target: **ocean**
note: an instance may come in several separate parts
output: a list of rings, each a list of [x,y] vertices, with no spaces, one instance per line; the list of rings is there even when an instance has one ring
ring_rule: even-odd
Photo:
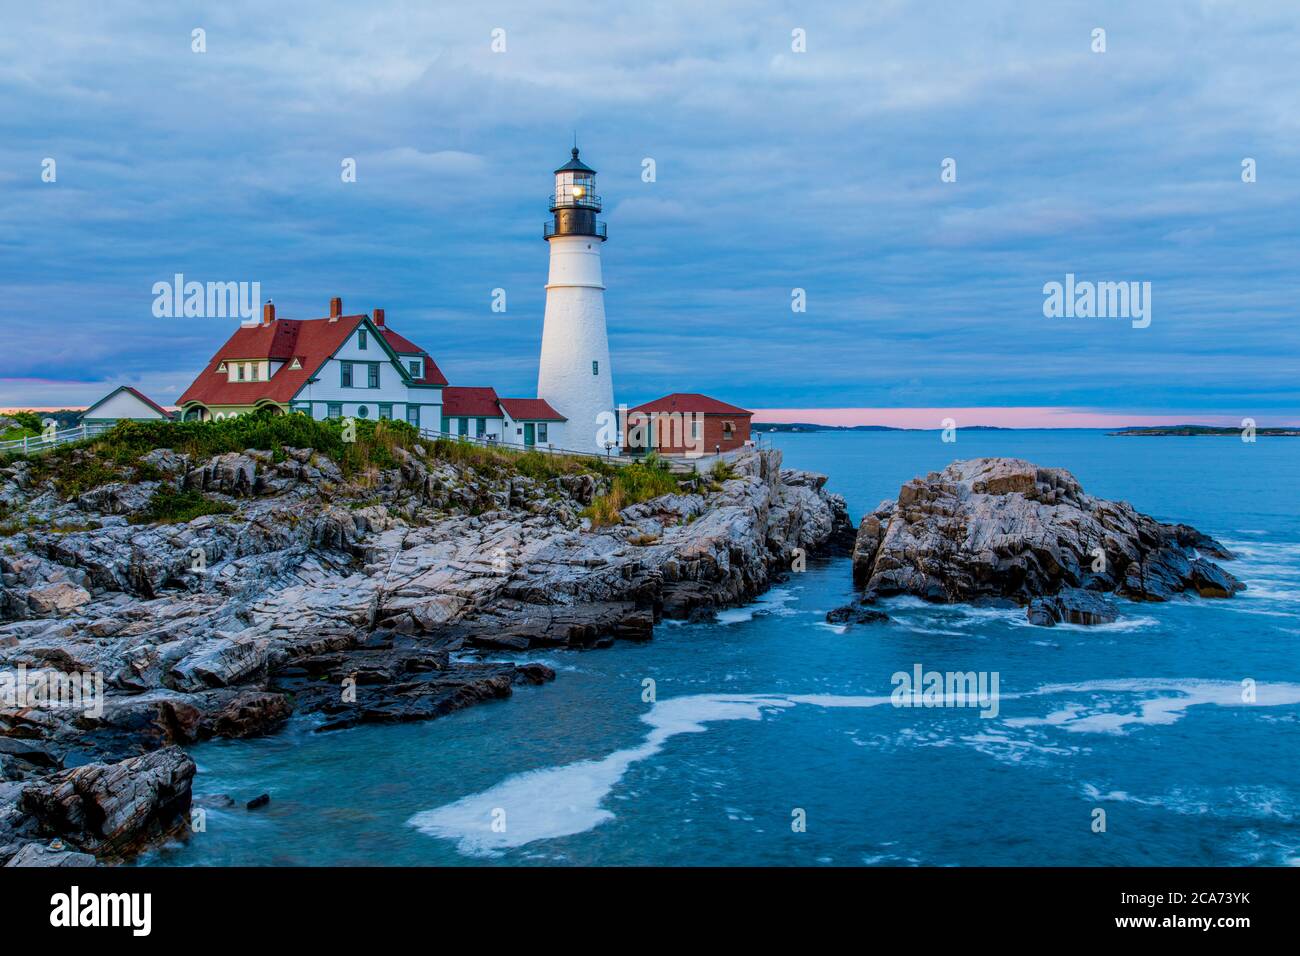
[[[762,436],[784,452],[786,466],[827,473],[856,521],[910,479],[958,459],[1002,454],[1071,470],[1090,494],[1124,500],[1163,520],[1188,522],[1230,546],[1239,558],[1223,564],[1250,588],[1231,600],[1178,599],[1164,604],[1121,603],[1121,620],[1099,627],[1032,628],[1020,610],[927,605],[908,598],[883,603],[892,622],[843,628],[826,624],[825,613],[853,597],[848,558],[815,562],[747,607],[726,610],[707,623],[663,623],[650,643],[583,652],[551,651],[511,656],[543,661],[557,670],[557,681],[430,722],[313,734],[310,721],[295,719],[276,737],[195,745],[195,797],[233,796],[235,809],[207,808],[204,831],[141,858],[144,865],[1082,865],[1298,865],[1300,853],[1300,439],[1123,438],[1082,431],[962,431],[950,445],[936,432],[803,433]],[[891,675],[922,670],[997,675],[997,708],[893,707]],[[249,812],[243,803],[265,791],[271,803]]]

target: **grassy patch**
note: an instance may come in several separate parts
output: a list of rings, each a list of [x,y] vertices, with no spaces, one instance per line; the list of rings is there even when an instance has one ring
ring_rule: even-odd
[[[46,530],[55,534],[65,534],[97,530],[102,529],[102,524],[98,522],[82,522],[78,523],[56,524],[50,524]]]
[[[722,459],[718,459],[714,464],[710,472],[710,476],[714,482],[722,482],[737,477],[736,472],[728,462]]]
[[[521,451],[503,447],[491,447],[445,438],[440,438],[426,444],[431,458],[472,468],[486,475],[495,476],[519,474],[541,481],[546,481],[562,475],[593,474],[612,476],[618,473],[618,467],[592,458],[551,454],[537,451]]]
[[[610,490],[607,494],[598,497],[583,511],[583,515],[591,520],[593,527],[610,526],[621,522],[621,510],[632,505],[664,495],[679,492],[678,480],[661,459],[651,455],[643,461],[619,468],[613,478]]]
[[[11,441],[20,440],[24,438],[34,438],[38,436],[39,432],[20,426],[16,426],[0,432],[0,441]]]
[[[355,420],[348,426],[341,420],[316,420],[301,414],[276,415],[266,411],[210,422],[124,421],[89,441],[26,457],[36,481],[52,480],[61,498],[68,500],[107,482],[162,480],[166,475],[142,459],[157,448],[189,455],[196,463],[220,454],[250,450],[269,452],[275,462],[284,460],[287,449],[308,449],[337,463],[346,478],[353,484],[373,488],[383,470],[396,467],[402,449],[414,455],[418,445],[426,462],[448,461],[493,479],[522,474],[542,482],[564,475],[593,474],[614,478],[624,470],[596,459],[477,445],[448,439],[422,440],[417,430],[405,422],[390,420]],[[189,521],[214,504],[168,502],[165,494],[158,504],[166,509],[140,518],[146,521]],[[630,487],[625,477],[622,494],[627,501],[644,500],[641,485],[658,480],[651,476]],[[323,483],[320,493],[327,497],[336,490]]]
[[[178,491],[168,486],[163,486],[157,490],[144,511],[131,516],[128,520],[133,524],[156,523],[185,523],[204,515],[232,513],[235,509],[232,504],[208,498],[196,490]]]
[[[32,411],[18,411],[0,415],[0,419],[8,419],[13,421],[17,424],[0,432],[0,441],[11,441],[38,437],[44,431],[43,417]],[[65,427],[59,424],[60,428]]]
[[[58,493],[63,500],[70,500],[85,492],[104,484],[120,480],[120,475],[113,465],[98,458],[83,458],[73,467],[65,467],[57,469],[54,475],[55,486]]]

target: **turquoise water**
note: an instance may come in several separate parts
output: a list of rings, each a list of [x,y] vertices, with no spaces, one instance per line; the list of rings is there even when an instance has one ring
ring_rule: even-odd
[[[1092,494],[1123,499],[1161,519],[1187,521],[1237,549],[1241,558],[1226,565],[1251,588],[1230,602],[1182,599],[1162,605],[1124,605],[1120,622],[1097,628],[1030,628],[1019,611],[927,606],[908,599],[887,604],[893,623],[841,630],[824,624],[824,614],[852,595],[847,559],[812,565],[747,608],[724,612],[715,623],[661,625],[653,642],[588,652],[536,652],[559,673],[555,682],[430,723],[316,734],[300,720],[274,738],[196,746],[198,795],[230,794],[241,809],[208,811],[206,830],[141,862],[186,865],[218,864],[1121,865],[1297,865],[1300,854],[1300,439],[1108,438],[1099,432],[962,432],[953,446],[932,433],[803,434],[763,436],[785,451],[787,465],[828,473],[856,520],[910,478],[963,456],[1012,455],[1071,469]],[[923,669],[998,673],[998,715],[981,718],[981,709],[891,707],[891,674]],[[242,803],[266,791],[271,805],[250,813]],[[1244,679],[1256,681],[1255,702],[1242,702]],[[654,680],[655,705],[643,700],[645,679]],[[1105,832],[1094,832],[1097,810],[1104,811]]]

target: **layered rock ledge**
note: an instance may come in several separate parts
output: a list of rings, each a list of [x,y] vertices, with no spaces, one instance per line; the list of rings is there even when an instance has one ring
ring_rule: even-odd
[[[1064,622],[1094,624],[1114,620],[1117,612],[1107,592],[1135,601],[1164,601],[1187,591],[1209,598],[1229,598],[1245,585],[1209,558],[1231,559],[1232,555],[1215,540],[1187,525],[1162,523],[1127,504],[1087,495],[1070,472],[1009,458],[983,458],[957,462],[903,485],[896,501],[886,501],[860,522],[853,551],[853,574],[866,605],[882,597],[907,594],[934,602],[966,602],[990,599],[1013,601],[1026,607],[1031,623],[1047,625]]]
[[[502,653],[540,647],[586,648],[650,638],[660,617],[693,617],[749,600],[787,572],[796,556],[849,548],[854,537],[842,497],[826,492],[824,476],[782,469],[779,451],[752,451],[735,459],[728,474],[698,477],[673,493],[622,509],[620,524],[595,529],[582,512],[610,483],[599,474],[563,474],[545,481],[438,459],[418,446],[393,449],[397,466],[348,479],[331,459],[309,449],[250,450],[197,460],[170,449],[150,452],[133,471],[68,497],[31,461],[0,468],[0,515],[8,519],[0,540],[0,672],[100,674],[105,692],[101,713],[0,703],[0,863],[52,865],[122,856],[187,829],[194,767],[182,747],[211,737],[246,737],[275,732],[292,713],[315,715],[318,730],[433,718],[555,677],[543,664],[500,662]],[[224,512],[166,525],[145,520],[158,493],[193,494]],[[67,845],[59,852],[28,849],[53,838]]]

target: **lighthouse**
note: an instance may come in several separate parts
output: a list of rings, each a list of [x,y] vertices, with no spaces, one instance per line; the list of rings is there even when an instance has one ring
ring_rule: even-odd
[[[567,419],[566,446],[576,451],[607,453],[602,441],[613,434],[614,398],[606,328],[600,249],[606,238],[606,224],[596,218],[602,203],[595,191],[595,171],[580,160],[578,147],[573,147],[570,160],[554,172],[554,187],[550,202],[551,219],[545,223],[544,238],[549,244],[549,269],[537,394]]]

